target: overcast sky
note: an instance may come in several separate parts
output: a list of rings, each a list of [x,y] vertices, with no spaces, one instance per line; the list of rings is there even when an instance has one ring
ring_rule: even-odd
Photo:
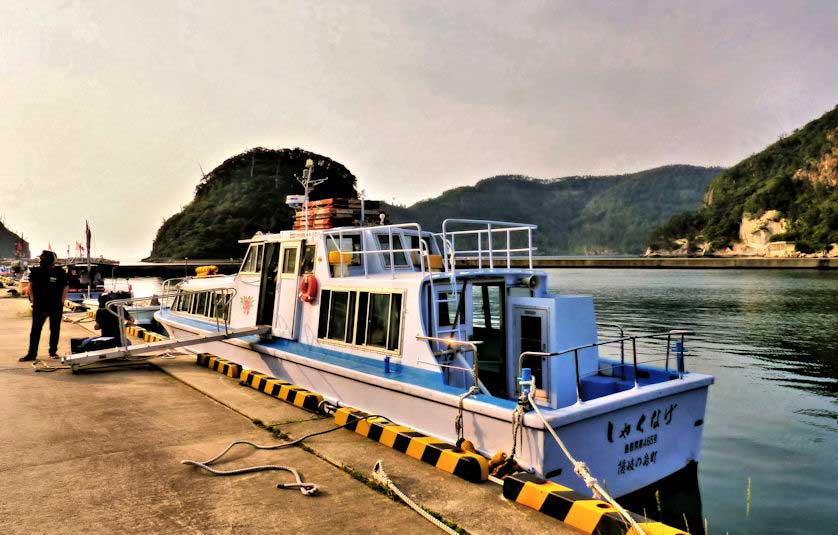
[[[147,256],[158,225],[190,201],[202,167],[208,172],[228,157],[254,147],[300,147],[332,157],[350,168],[369,197],[411,203],[495,174],[518,173],[547,178],[578,174],[617,174],[672,163],[729,166],[838,104],[838,1],[673,2],[440,2],[352,2],[88,1],[1,3],[0,20],[0,215],[13,230],[22,231],[36,253],[50,243],[59,254],[82,237],[85,217],[94,225],[94,253],[125,260]]]

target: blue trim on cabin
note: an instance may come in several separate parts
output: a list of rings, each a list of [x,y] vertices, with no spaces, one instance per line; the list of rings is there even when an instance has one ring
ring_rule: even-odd
[[[332,349],[280,338],[269,341],[256,336],[239,338],[261,348],[272,349],[289,353],[339,367],[356,371],[375,377],[396,381],[429,389],[456,396],[461,395],[465,390],[444,384],[443,375],[439,372],[421,369],[416,367],[391,364],[391,373],[384,373],[384,360],[355,355]],[[214,322],[183,316],[165,309],[160,312],[161,319],[170,319],[204,331],[219,332],[224,330],[218,328]],[[482,394],[472,396],[472,399],[512,410],[516,407],[516,402]]]

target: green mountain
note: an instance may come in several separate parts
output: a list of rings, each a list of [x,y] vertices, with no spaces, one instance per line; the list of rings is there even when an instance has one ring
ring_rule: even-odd
[[[149,260],[164,258],[239,258],[245,249],[236,240],[251,237],[256,231],[271,232],[292,228],[293,212],[285,203],[287,195],[304,193],[295,177],[300,176],[308,159],[315,161],[311,179],[328,178],[326,182],[318,186],[309,197],[313,200],[332,197],[357,197],[355,176],[342,165],[324,156],[297,148],[275,150],[255,148],[228,159],[205,176],[197,186],[194,199],[178,213],[167,219],[158,230]]]
[[[765,230],[769,224],[774,224],[782,230],[768,233],[767,241],[795,241],[798,251],[806,253],[827,250],[831,244],[838,243],[838,106],[824,115],[723,172],[708,186],[704,203],[698,210],[675,215],[650,235],[649,246],[655,250],[673,250],[680,246],[674,241],[686,239],[693,251],[700,248],[712,253],[741,244],[742,239]]]
[[[532,223],[539,227],[533,238],[539,254],[639,254],[644,251],[649,233],[673,214],[697,207],[707,186],[723,169],[681,165],[671,165],[635,173],[615,176],[578,176],[548,180],[515,175],[496,176],[482,180],[473,186],[452,189],[435,198],[422,201],[409,207],[387,206],[392,222],[418,221],[424,229],[438,231],[442,220],[448,218],[488,219]]]
[[[23,243],[23,249],[22,254],[24,258],[30,258],[29,244],[21,237],[11,231],[0,221],[0,258],[15,258],[17,253],[17,248],[19,243]]]

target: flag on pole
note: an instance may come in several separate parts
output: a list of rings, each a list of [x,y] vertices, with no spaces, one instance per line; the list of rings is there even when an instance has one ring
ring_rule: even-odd
[[[91,232],[88,221],[86,219],[85,224],[86,249],[88,264],[90,260],[91,250]]]
[[[88,285],[87,298],[89,299],[91,294],[92,286],[91,259],[91,232],[88,221],[85,219],[85,235],[86,239],[87,259],[87,265]]]

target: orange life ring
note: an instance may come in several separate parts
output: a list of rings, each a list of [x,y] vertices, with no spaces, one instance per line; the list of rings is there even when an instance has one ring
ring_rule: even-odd
[[[316,278],[313,274],[310,273],[305,275],[301,281],[299,289],[299,299],[303,302],[309,303],[313,301],[317,294],[318,286],[318,282]]]

